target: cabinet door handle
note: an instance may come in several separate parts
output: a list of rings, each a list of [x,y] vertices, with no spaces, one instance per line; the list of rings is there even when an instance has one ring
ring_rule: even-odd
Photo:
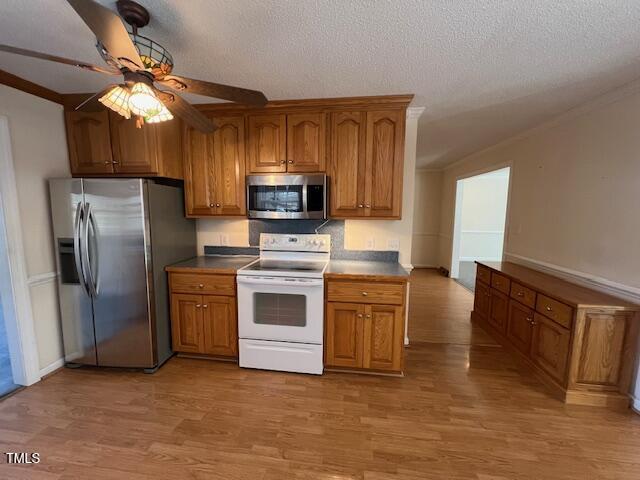
[[[370,316],[372,315],[368,314],[364,317],[368,319],[372,317]]]
[[[220,203],[216,203],[216,207],[220,207],[221,206]]]
[[[553,311],[551,307],[550,306],[546,306],[546,310],[549,312]]]
[[[204,304],[203,307],[204,308],[208,308],[208,304]]]
[[[524,295],[524,293],[522,292],[518,292],[517,291],[516,296],[521,297],[525,296]]]
[[[112,164],[119,164],[119,162],[114,160],[113,162],[112,160]]]
[[[281,160],[280,163],[282,164],[286,164],[286,160]]]
[[[367,205],[366,203],[365,208],[371,208],[371,207],[368,203]]]
[[[196,308],[201,308],[201,304],[196,304]]]
[[[292,160],[288,160],[289,165],[290,164],[293,164],[295,162]]]
[[[212,203],[210,203],[209,206],[211,208],[213,208],[215,205]]]
[[[113,163],[112,161],[105,161],[104,163],[105,165],[109,165]]]
[[[362,294],[362,296],[368,296],[368,292],[363,292],[365,291],[361,292]]]
[[[533,326],[537,325],[537,322],[533,321],[529,322],[531,323],[531,326]]]
[[[204,288],[204,285],[200,283],[198,286],[200,289]]]
[[[364,208],[364,205],[363,204],[359,204],[358,207],[359,208]]]
[[[362,318],[363,316],[363,314],[357,314],[357,318]]]

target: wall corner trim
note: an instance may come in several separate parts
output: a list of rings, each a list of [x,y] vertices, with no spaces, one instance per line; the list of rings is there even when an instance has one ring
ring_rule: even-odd
[[[504,256],[505,260],[510,260],[514,262],[564,279],[582,286],[589,288],[629,301],[636,303],[640,303],[640,288],[633,287],[600,277],[553,264],[534,259],[509,252],[504,252]]]
[[[421,116],[425,109],[425,107],[408,107],[406,111],[406,117],[409,118],[418,118]]]

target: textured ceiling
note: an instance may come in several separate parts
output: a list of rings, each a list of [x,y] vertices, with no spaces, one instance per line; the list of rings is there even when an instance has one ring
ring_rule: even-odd
[[[271,99],[303,98],[410,93],[416,94],[413,105],[426,107],[418,128],[418,166],[439,167],[542,122],[593,97],[640,76],[640,2],[636,0],[430,0],[140,0],[152,11],[151,25],[140,32],[164,44],[173,53],[177,73],[197,78],[262,90]],[[0,42],[99,63],[91,33],[64,0],[1,0],[0,5]],[[64,93],[97,90],[108,83],[109,78],[67,67],[1,53],[0,68]],[[112,8],[115,1],[102,1]]]

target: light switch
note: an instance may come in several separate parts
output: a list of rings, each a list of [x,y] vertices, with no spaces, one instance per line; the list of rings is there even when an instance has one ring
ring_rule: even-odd
[[[228,234],[220,234],[220,245],[223,246],[228,246],[229,244],[229,238]]]
[[[392,238],[388,240],[388,245],[387,243],[388,250],[395,251],[399,251],[400,243],[399,239],[396,238]]]
[[[375,248],[375,238],[373,237],[367,237],[365,241],[365,249],[368,250],[374,250]]]

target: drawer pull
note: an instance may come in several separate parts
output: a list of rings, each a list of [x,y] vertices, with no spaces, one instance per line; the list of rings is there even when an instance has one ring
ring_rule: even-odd
[[[286,160],[281,160],[280,163],[282,164],[286,164]]]
[[[368,314],[365,316],[367,319],[371,318],[371,316],[372,315]]]
[[[359,204],[358,207],[359,208],[364,208],[364,205],[363,204]]]
[[[203,284],[199,284],[198,287],[202,289],[203,287],[204,289],[204,285]]]
[[[204,308],[208,308],[208,304],[204,304],[203,307]]]
[[[202,305],[200,304],[196,304],[196,308],[201,308]]]
[[[546,310],[549,312],[552,312],[553,311],[551,307],[550,306],[546,306]]]
[[[363,316],[363,314],[357,314],[358,319],[359,318],[362,318]]]
[[[366,292],[362,292],[362,296],[368,296],[368,293]]]
[[[524,293],[519,291],[519,292],[516,293],[516,296],[521,297],[525,296],[524,295]]]

